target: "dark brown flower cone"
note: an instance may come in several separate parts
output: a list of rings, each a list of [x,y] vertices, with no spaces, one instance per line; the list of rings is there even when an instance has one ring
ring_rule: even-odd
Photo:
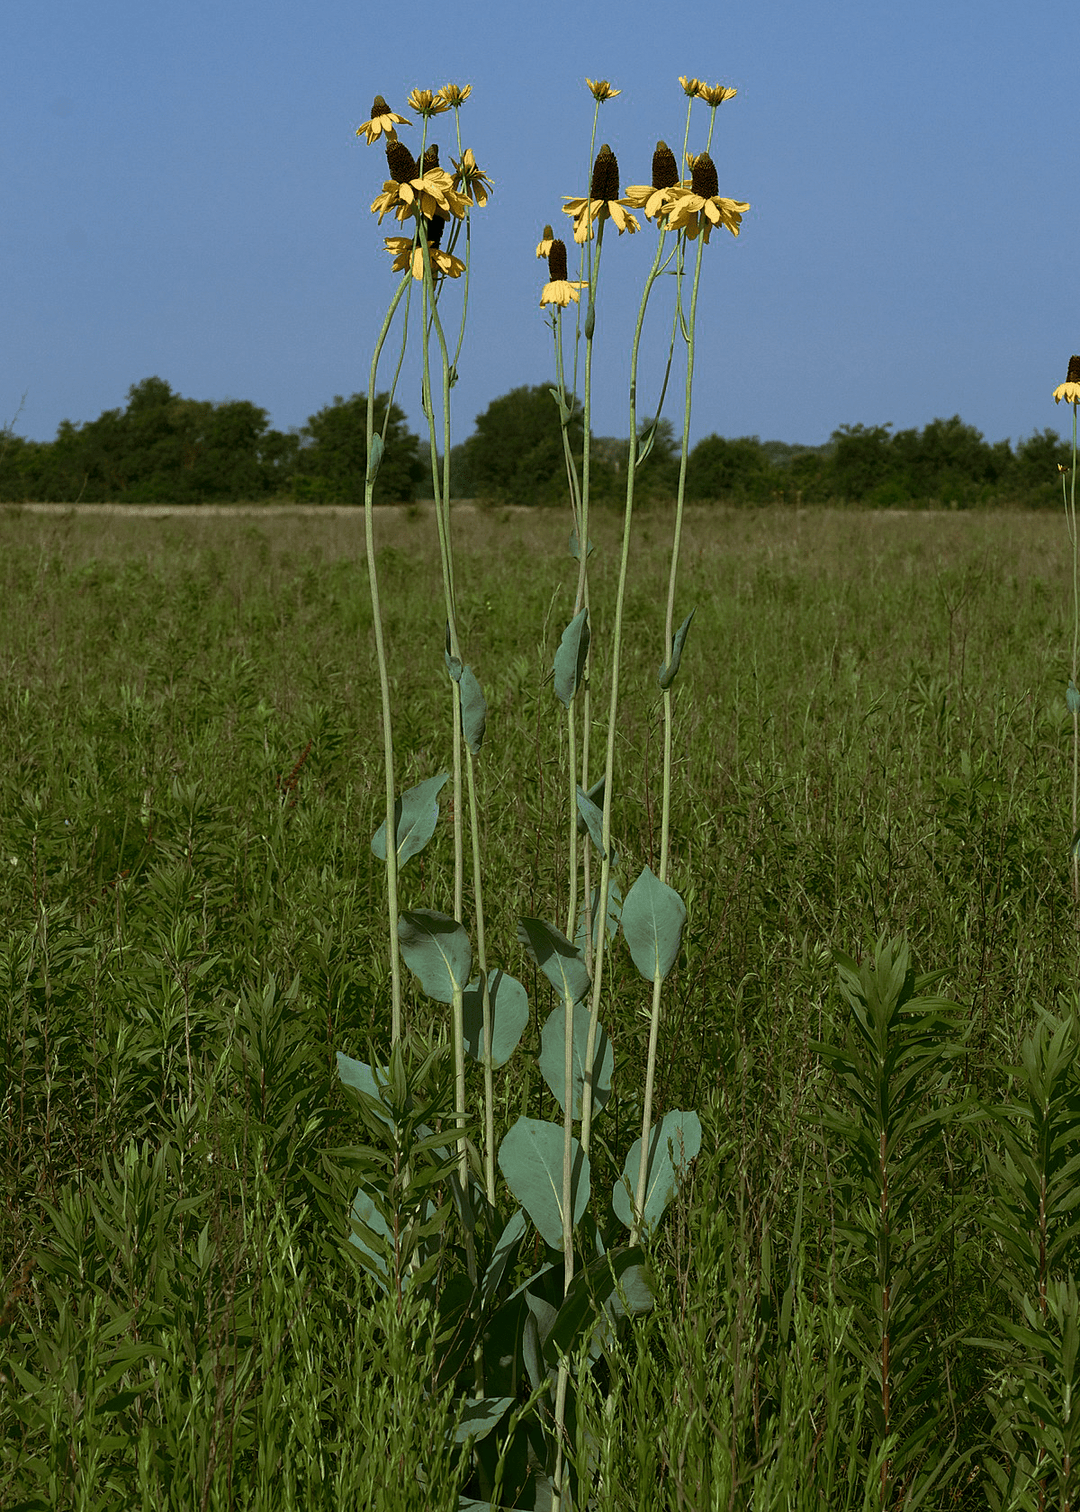
[[[701,153],[695,160],[692,171],[692,189],[694,194],[706,198],[712,198],[718,195],[718,174],[712,159],[707,153]]]
[[[549,279],[553,281],[567,280],[567,256],[565,244],[561,239],[554,239],[548,257]]]
[[[446,223],[444,217],[436,215],[425,221],[429,246],[431,250],[437,250],[440,246],[442,236]]]
[[[679,175],[675,155],[663,140],[658,140],[652,161],[652,188],[657,189],[669,188],[677,184]]]
[[[1072,355],[1069,362],[1066,380],[1066,382],[1080,384],[1080,355]]]
[[[439,149],[438,144],[430,144],[424,152],[422,163],[422,170],[425,174],[430,170],[439,166]]]
[[[386,158],[391,179],[398,183],[404,183],[419,177],[419,171],[416,162],[411,153],[400,141],[386,143]]]
[[[595,200],[617,200],[619,196],[619,171],[617,161],[608,144],[603,144],[595,160],[590,189],[590,199]]]
[[[374,119],[381,116],[392,114],[390,107],[384,98],[381,94],[377,94],[374,99],[371,109],[371,118]]]

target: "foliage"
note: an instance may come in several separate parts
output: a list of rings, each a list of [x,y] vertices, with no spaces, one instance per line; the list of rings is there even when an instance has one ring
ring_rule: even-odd
[[[291,480],[291,491],[298,500],[352,504],[362,504],[367,463],[365,423],[367,396],[355,393],[347,400],[338,395],[309,419],[300,432],[301,443]],[[375,431],[384,435],[382,458],[375,488],[375,502],[382,504],[412,501],[425,470],[418,438],[407,430],[404,413],[386,394],[378,394],[374,402]]]

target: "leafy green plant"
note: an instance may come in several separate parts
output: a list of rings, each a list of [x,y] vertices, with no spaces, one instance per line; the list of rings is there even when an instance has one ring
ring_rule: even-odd
[[[940,1438],[950,1436],[950,1393],[942,1359],[940,1307],[950,1282],[950,1258],[957,1245],[964,1203],[937,1200],[944,1176],[943,1136],[960,1109],[948,1096],[951,1068],[964,1052],[957,1005],[924,992],[935,978],[915,975],[906,941],[881,941],[862,965],[837,955],[840,989],[847,1010],[840,1043],[813,1046],[835,1078],[841,1097],[820,1110],[822,1138],[843,1148],[846,1165],[838,1172],[839,1210],[835,1226],[841,1245],[831,1277],[840,1305],[852,1308],[847,1344],[873,1384],[867,1403],[874,1450],[879,1463],[876,1505],[883,1509],[923,1502],[933,1487],[959,1467],[959,1459],[940,1455]],[[936,1436],[938,1454],[931,1457],[928,1447]]]

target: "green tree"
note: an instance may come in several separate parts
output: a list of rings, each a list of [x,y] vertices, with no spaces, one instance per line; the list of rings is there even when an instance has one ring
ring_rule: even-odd
[[[765,503],[775,496],[777,489],[776,474],[758,437],[726,438],[713,434],[703,439],[692,449],[687,466],[687,497],[695,499],[720,500],[742,503]]]
[[[488,500],[530,505],[552,504],[566,499],[567,485],[559,411],[548,385],[518,387],[493,401],[476,420],[476,430],[462,445],[459,472],[463,492]],[[579,408],[574,411],[569,426],[571,449],[580,466],[584,433]]]
[[[291,489],[298,500],[363,504],[367,461],[366,442],[366,396],[355,392],[348,400],[336,395],[331,404],[316,412],[300,430]],[[421,457],[419,438],[408,430],[403,411],[395,404],[390,404],[384,452],[373,495],[376,505],[413,501],[426,466]],[[375,430],[380,433],[387,418],[388,394],[377,394],[374,409]]]

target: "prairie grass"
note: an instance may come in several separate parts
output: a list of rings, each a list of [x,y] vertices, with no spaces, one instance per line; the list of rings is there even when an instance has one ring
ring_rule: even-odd
[[[7,1507],[455,1507],[469,1476],[451,1397],[437,1387],[440,1340],[432,1317],[379,1300],[346,1243],[355,1118],[333,1071],[336,1050],[364,1057],[389,1040],[388,974],[374,936],[383,894],[369,840],[383,818],[375,670],[361,517],[44,517],[0,514],[0,903],[5,915],[0,1055],[3,1201],[0,1211],[0,1505]],[[1010,1112],[1020,1094],[1005,1070],[1032,1056],[1045,1016],[1066,1027],[1053,1093],[1057,1199],[1076,1212],[1077,938],[1070,875],[1069,573],[1059,520],[1036,515],[691,510],[684,525],[681,598],[698,608],[678,681],[672,879],[689,911],[657,1076],[657,1105],[701,1110],[703,1153],[656,1246],[657,1306],[612,1341],[605,1382],[583,1371],[573,1454],[599,1508],[876,1508],[894,1446],[874,1435],[872,1368],[858,1346],[861,1262],[847,1235],[860,1201],[843,1140],[819,1136],[838,1094],[817,1046],[842,1043],[849,1017],[832,954],[865,960],[880,937],[901,935],[961,1014],[939,1173],[908,1219],[922,1228],[912,1253],[948,1280],[924,1327],[936,1393],[912,1409],[939,1427],[889,1484],[890,1506],[1066,1506],[1076,1413],[1053,1396],[1076,1376],[1074,1265],[1067,1259],[1041,1292],[1006,1237],[1025,1222],[1023,1172],[1005,1200],[1000,1175],[1039,1120]],[[528,985],[533,1017],[496,1118],[551,1116],[552,1101],[534,1067],[544,986],[516,943],[516,918],[564,914],[566,802],[548,672],[574,597],[564,523],[545,512],[458,510],[454,517],[459,622],[490,707],[479,794],[489,828],[487,929],[497,955]],[[401,788],[446,767],[439,560],[427,509],[376,514]],[[659,844],[657,671],[669,532],[665,510],[639,512],[626,617],[615,818],[628,873],[652,862]],[[618,951],[605,1015],[621,1074],[603,1127],[618,1152],[640,1120],[649,990]],[[445,908],[446,828],[402,879],[402,907]],[[613,592],[620,519],[595,514],[592,589],[598,615]],[[406,1023],[430,1039],[446,1034],[437,1007],[406,988]]]

